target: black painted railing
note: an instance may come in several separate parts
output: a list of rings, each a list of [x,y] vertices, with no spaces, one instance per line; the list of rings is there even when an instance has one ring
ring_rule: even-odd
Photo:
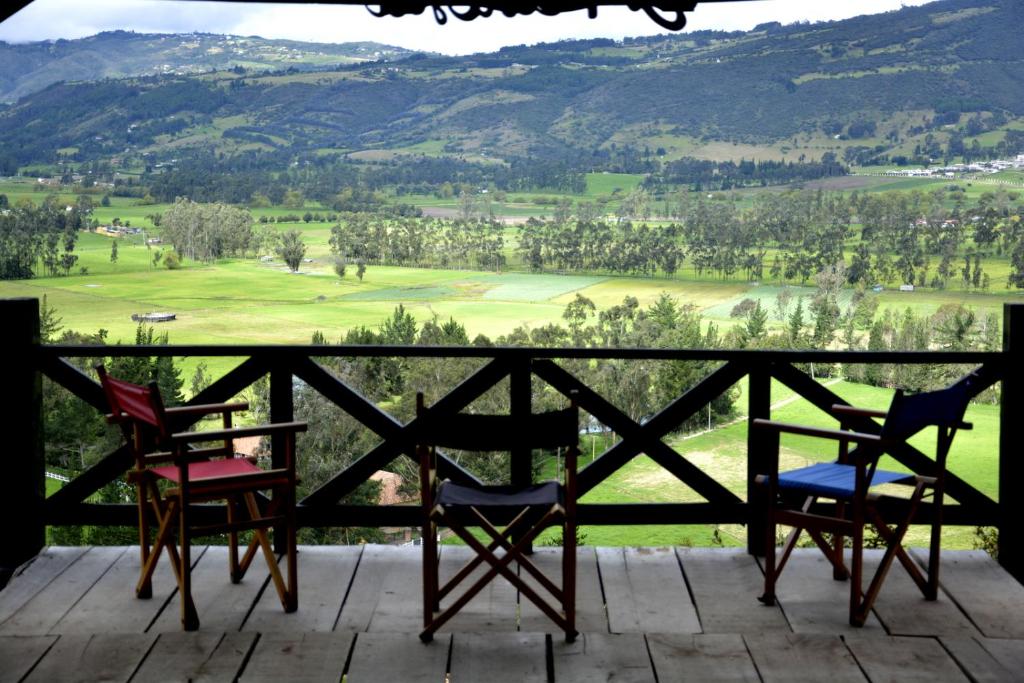
[[[742,378],[748,377],[747,420],[771,417],[770,381],[775,379],[823,411],[844,400],[798,368],[805,364],[955,364],[973,367],[981,380],[971,384],[977,393],[1001,381],[998,502],[951,473],[947,473],[947,494],[956,502],[943,505],[944,524],[998,527],[1000,563],[1020,579],[1024,577],[1024,496],[1015,489],[1024,478],[1017,426],[1024,421],[1023,374],[1011,360],[1024,348],[1024,304],[1005,304],[1003,350],[996,352],[870,352],[434,347],[412,346],[60,346],[39,344],[39,307],[37,299],[0,299],[0,310],[12,333],[4,423],[3,472],[0,482],[0,517],[6,530],[0,543],[0,567],[13,567],[36,554],[43,545],[46,525],[135,525],[137,512],[135,505],[92,503],[88,499],[106,484],[121,477],[132,464],[126,446],[112,452],[47,498],[45,494],[41,398],[43,374],[104,413],[107,405],[97,382],[66,359],[78,357],[242,357],[240,364],[191,399],[192,403],[225,402],[268,374],[271,420],[293,420],[293,387],[296,377],[379,436],[380,442],[298,503],[298,519],[301,526],[419,526],[419,505],[355,505],[338,502],[398,457],[413,457],[412,438],[417,422],[400,422],[322,366],[316,359],[331,357],[480,358],[484,364],[434,404],[431,413],[457,412],[507,378],[511,412],[526,412],[532,409],[531,384],[535,376],[563,395],[573,395],[579,407],[621,438],[579,471],[578,484],[581,497],[642,452],[704,498],[700,503],[578,504],[578,520],[585,525],[740,523],[748,526],[748,551],[763,553],[762,491],[753,484],[768,458],[756,433],[748,429],[746,498],[741,498],[667,444],[664,438]],[[569,359],[622,359],[673,361],[717,361],[719,367],[648,420],[636,422],[557,362]],[[914,472],[929,474],[934,465],[929,457],[907,443],[890,454]],[[454,462],[441,458],[441,475],[462,482],[476,477]],[[529,459],[512,456],[511,481],[520,483],[531,476]],[[866,418],[856,428],[877,433],[879,425]],[[272,443],[272,461],[283,457],[283,444]],[[925,506],[917,518],[926,523],[934,512]],[[201,505],[198,516],[219,514]]]

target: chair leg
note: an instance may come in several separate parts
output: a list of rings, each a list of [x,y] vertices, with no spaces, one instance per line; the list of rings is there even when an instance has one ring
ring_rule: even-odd
[[[173,540],[171,536],[177,522],[177,513],[176,498],[169,501],[164,502],[154,499],[150,501],[157,518],[160,522],[154,542],[147,555],[146,561],[141,568],[139,581],[136,588],[137,594],[142,593],[144,586],[149,586],[151,591],[152,578],[162,550],[166,547],[176,581],[180,581],[180,558]]]
[[[778,572],[776,568],[776,535],[775,502],[775,487],[769,484],[768,491],[768,505],[765,536],[765,551],[764,570],[765,576],[764,593],[757,599],[768,607],[776,604],[776,598],[775,591]],[[788,553],[783,557],[783,563],[788,556]],[[798,533],[799,529],[794,529],[794,533]]]
[[[542,529],[552,525],[552,513],[548,513],[534,526],[526,531],[508,551],[500,558],[489,552],[485,546],[463,526],[445,519],[448,526],[476,553],[484,559],[490,566],[489,570],[455,599],[452,604],[438,614],[422,631],[419,638],[424,642],[429,642],[435,632],[449,620],[491,581],[500,574],[525,597],[532,602],[561,629],[567,630],[565,616],[551,607],[549,603],[540,597],[535,590],[518,575],[509,568],[513,559],[536,569],[523,555]],[[480,525],[496,540],[494,527],[488,523]],[[561,596],[556,586],[556,599]],[[508,547],[504,542],[503,547]]]
[[[438,589],[438,565],[436,532],[434,523],[429,516],[422,528],[422,547],[423,603],[423,622],[424,628],[428,627],[432,621],[434,612],[438,611],[439,606]]]
[[[928,568],[927,578],[928,576],[927,588],[925,592],[925,599],[935,601],[938,596],[942,521],[941,515],[944,498],[942,485],[935,489],[932,499],[932,506],[934,514],[931,531]]]
[[[849,578],[849,571],[846,569],[844,561],[844,537],[841,533],[837,532],[833,534],[832,543],[832,550],[833,578],[839,581],[843,581]],[[836,518],[841,520],[845,518],[845,514],[846,502],[837,499],[836,504]]]
[[[870,607],[863,599],[863,544],[864,524],[863,513],[855,510],[853,516],[853,532],[851,538],[852,549],[851,554],[850,581],[850,624],[858,627],[863,625],[866,620]]]
[[[289,610],[289,593],[279,567],[276,556],[270,544],[266,528],[255,528],[253,531],[254,539],[253,543],[257,543],[262,550],[276,590],[280,601],[286,612],[295,610]],[[245,492],[244,497],[250,516],[254,519],[258,519],[261,515],[253,493]]]
[[[577,635],[575,623],[576,563],[577,559],[576,546],[576,525],[574,519],[567,519],[563,526],[563,556],[562,601],[566,622],[565,634],[567,643],[574,642]]]
[[[296,518],[294,486],[290,486],[288,490],[280,491],[286,503],[286,524],[288,591],[288,599],[284,609],[288,613],[295,612],[298,607],[298,581],[297,558],[297,522]]]
[[[240,571],[238,553],[238,532],[233,529],[228,532],[228,545],[229,571],[232,584],[237,584],[242,580],[244,572]],[[226,498],[225,503],[227,521],[229,525],[235,524],[237,519],[237,498],[233,496]]]
[[[179,595],[181,606],[181,618],[182,626],[185,631],[194,631],[199,629],[199,620],[191,592],[191,560],[190,547],[191,541],[187,515],[187,506],[183,501],[179,501],[179,526],[178,531],[180,548],[178,553],[180,560],[178,575],[179,579]]]
[[[146,483],[138,480],[137,487],[138,509],[138,531],[140,551],[140,580],[136,588],[136,598],[147,599],[152,598],[152,590],[151,571],[148,575],[146,571],[151,551],[149,535],[149,520],[147,508],[148,502],[148,494]],[[159,555],[158,549],[155,554]]]

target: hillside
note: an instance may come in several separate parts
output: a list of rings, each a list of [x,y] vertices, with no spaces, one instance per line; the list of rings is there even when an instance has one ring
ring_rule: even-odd
[[[185,75],[239,67],[254,70],[277,70],[290,67],[303,70],[315,67],[400,58],[410,54],[409,50],[367,42],[336,44],[303,43],[295,41],[207,34],[161,35],[114,31],[82,39],[15,44],[0,42],[0,102],[13,102],[59,81],[94,81],[102,79],[161,74]]]
[[[814,160],[829,152],[850,163],[862,164],[890,158],[926,160],[965,149],[1017,145],[1024,125],[1024,33],[1024,4],[1013,0],[948,0],[885,14],[817,24],[763,25],[748,33],[699,32],[613,41],[600,39],[514,47],[467,57],[412,55],[392,62],[313,68],[265,73],[266,61],[202,75],[160,74],[95,82],[56,83],[0,112],[0,143],[9,155],[7,165],[114,160],[123,166],[141,167],[213,151],[228,156],[257,150],[287,156],[344,153],[365,161],[383,161],[397,154],[458,157],[479,162],[547,159],[583,168],[615,162],[611,170],[643,171],[653,155],[663,158]],[[131,54],[157,37],[118,33],[95,37],[110,42],[108,52]],[[288,49],[337,63],[341,57],[326,46],[290,44]],[[164,36],[160,40],[173,46],[208,38],[223,46],[245,38]],[[0,62],[0,83],[17,82],[11,56]],[[226,48],[199,48],[211,60],[229,60]]]

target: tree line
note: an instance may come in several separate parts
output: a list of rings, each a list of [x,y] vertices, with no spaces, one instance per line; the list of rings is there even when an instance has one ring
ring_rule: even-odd
[[[22,200],[9,207],[6,195],[0,195],[0,279],[6,280],[31,278],[37,275],[52,277],[69,275],[79,259],[74,252],[78,237],[78,232],[86,223],[92,204],[80,202],[70,206],[60,204],[56,196],[49,196],[38,206],[29,200]]]
[[[621,218],[614,223],[595,218],[586,205],[569,206],[550,221],[531,220],[520,228],[519,251],[525,264],[534,271],[573,270],[673,275],[686,258],[697,276],[807,282],[824,268],[848,260],[848,284],[898,283],[942,288],[955,284],[970,288],[987,289],[990,277],[983,267],[985,257],[1008,256],[1011,263],[1010,284],[1024,287],[1024,205],[1019,194],[1002,188],[982,194],[976,205],[966,205],[962,191],[860,193],[840,194],[811,189],[759,194],[745,210],[729,195],[680,192],[664,198],[662,214],[678,219],[678,223],[638,226]],[[641,198],[629,200],[645,214],[654,202]]]
[[[490,219],[458,219],[454,220],[405,218],[390,219],[378,215],[357,213],[347,216],[332,228],[329,242],[332,254],[344,263],[368,263],[391,265],[449,268],[475,268],[499,271],[505,263],[504,246],[504,224]]]

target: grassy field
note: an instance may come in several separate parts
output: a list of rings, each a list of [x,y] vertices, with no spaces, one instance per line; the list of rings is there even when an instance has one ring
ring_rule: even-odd
[[[0,282],[0,296],[47,296],[67,328],[91,334],[101,327],[108,330],[110,342],[133,340],[136,326],[130,315],[160,310],[175,313],[178,319],[157,328],[168,333],[172,343],[306,343],[317,329],[333,341],[355,326],[376,327],[401,302],[421,323],[435,316],[447,320],[450,316],[465,325],[471,337],[481,333],[495,338],[523,325],[533,328],[560,321],[564,308],[579,292],[603,309],[622,302],[625,296],[634,296],[646,307],[664,292],[699,309],[707,320],[726,327],[736,323],[729,313],[744,298],[758,299],[773,314],[769,324],[781,325],[773,316],[780,285],[694,279],[688,269],[673,279],[462,271],[370,266],[362,282],[351,272],[343,279],[336,278],[327,262],[329,223],[271,224],[278,230],[301,228],[311,262],[302,264],[299,274],[290,273],[279,260],[266,263],[251,259],[226,260],[213,265],[186,262],[176,271],[151,266],[154,251],[143,246],[140,238],[118,240],[118,263],[110,263],[112,238],[92,233],[82,233],[76,251],[88,275]],[[924,290],[905,292],[887,290],[878,294],[881,309],[929,314],[948,303],[965,303],[981,316],[1000,312],[1003,303],[1024,301],[1024,295],[994,286],[994,293]],[[789,286],[794,298],[804,296],[806,306],[814,291],[809,287]],[[992,270],[995,283],[1006,275]]]

